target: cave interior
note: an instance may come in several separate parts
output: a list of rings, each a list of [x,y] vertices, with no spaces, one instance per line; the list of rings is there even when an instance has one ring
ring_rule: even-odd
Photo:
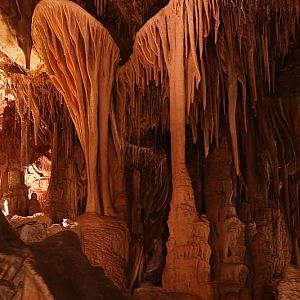
[[[300,299],[300,162],[300,4],[298,0],[42,0],[0,0],[0,300],[153,300],[251,300]]]

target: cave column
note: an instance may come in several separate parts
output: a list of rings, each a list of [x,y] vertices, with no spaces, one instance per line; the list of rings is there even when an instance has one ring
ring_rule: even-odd
[[[170,63],[168,67],[170,86],[170,118],[172,175],[173,191],[168,222],[169,231],[170,235],[167,244],[167,251],[166,266],[163,275],[163,285],[166,289],[178,292],[185,292],[200,295],[205,299],[211,299],[211,290],[209,284],[209,259],[211,251],[207,242],[209,233],[209,223],[205,217],[199,217],[196,210],[193,190],[190,177],[188,173],[185,161],[185,123],[186,105],[184,55],[184,20],[183,16],[184,12],[183,4],[181,1],[176,8],[176,14],[170,30],[171,38],[171,55]]]
[[[239,218],[236,212],[236,208],[233,202],[234,183],[231,177],[231,170],[233,162],[231,151],[230,143],[226,137],[222,137],[219,148],[214,149],[208,156],[205,162],[204,189],[206,204],[206,213],[210,221],[211,226],[210,243],[212,250],[211,262],[212,270],[212,277],[216,283],[216,299],[227,299],[231,296],[239,299],[244,295],[249,295],[249,290],[245,288],[248,271],[245,261],[246,242],[245,239],[245,225]]]

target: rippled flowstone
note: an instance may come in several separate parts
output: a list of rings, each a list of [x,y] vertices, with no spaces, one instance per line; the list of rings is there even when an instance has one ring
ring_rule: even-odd
[[[123,288],[127,288],[127,282],[126,271],[129,253],[129,245],[130,237],[128,228],[125,222],[113,217],[99,217],[97,214],[87,213],[77,218],[77,220],[82,240],[83,251],[90,261],[93,266],[99,266],[103,268],[106,276],[112,280],[116,286]]]
[[[278,300],[291,300],[300,299],[300,271],[294,266],[290,266],[285,269],[285,270],[283,274],[283,278],[279,283],[277,288]]]

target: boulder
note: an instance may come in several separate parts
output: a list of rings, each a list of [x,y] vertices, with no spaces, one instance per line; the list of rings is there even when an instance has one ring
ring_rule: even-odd
[[[21,240],[26,243],[32,243],[42,241],[48,237],[47,231],[45,226],[41,223],[36,223],[32,224],[27,224],[19,228],[19,232]]]
[[[50,227],[53,223],[51,219],[43,214],[44,213],[37,213],[32,216],[23,217],[21,216],[15,215],[11,218],[10,222],[11,226],[15,229],[17,229],[27,224],[32,224],[37,223],[42,224],[46,227]]]

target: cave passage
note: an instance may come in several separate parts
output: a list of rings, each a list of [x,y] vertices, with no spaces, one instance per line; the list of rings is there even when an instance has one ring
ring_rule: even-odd
[[[29,300],[116,300],[120,299],[239,300],[300,299],[300,204],[299,199],[300,167],[299,163],[300,143],[300,4],[298,0],[235,1],[201,0],[93,0],[2,0],[0,6],[0,300],[16,299]]]

